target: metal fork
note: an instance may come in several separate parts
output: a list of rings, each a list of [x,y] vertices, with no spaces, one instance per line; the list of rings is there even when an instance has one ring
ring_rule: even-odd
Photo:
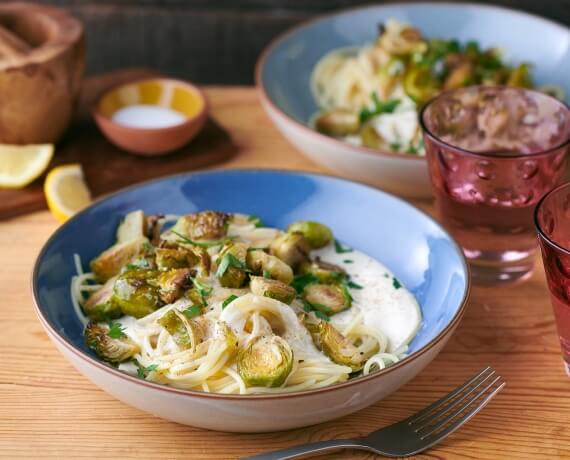
[[[283,460],[299,458],[311,454],[320,454],[339,449],[356,449],[370,451],[376,454],[391,457],[401,457],[410,456],[421,452],[433,446],[455,431],[483,408],[506,384],[502,377],[497,374],[491,367],[487,367],[444,397],[408,418],[404,420],[376,431],[364,438],[322,441],[249,457],[244,460]]]

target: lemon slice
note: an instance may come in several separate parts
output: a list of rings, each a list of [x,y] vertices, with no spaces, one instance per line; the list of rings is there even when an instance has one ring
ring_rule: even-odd
[[[0,144],[0,187],[11,188],[18,188],[26,186],[42,174],[46,169],[53,155],[54,146],[50,144],[26,145],[14,145]]]
[[[91,204],[91,196],[84,179],[83,172],[80,164],[69,164],[57,167],[50,171],[46,179],[44,186],[44,191],[48,206],[51,212],[59,222],[63,222],[80,210]]]

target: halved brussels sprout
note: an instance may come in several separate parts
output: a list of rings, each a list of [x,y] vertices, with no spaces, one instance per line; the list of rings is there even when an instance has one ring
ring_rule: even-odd
[[[192,267],[200,261],[200,259],[191,249],[179,246],[174,248],[162,247],[155,249],[157,269],[164,270],[180,268],[187,268]]]
[[[193,272],[190,268],[182,268],[180,269],[174,269],[163,272],[158,276],[157,282],[160,298],[167,304],[173,303],[176,300],[181,297],[185,289],[189,288],[192,284],[189,278]]]
[[[346,272],[342,267],[323,261],[318,258],[310,262],[304,262],[300,265],[298,270],[300,274],[311,274],[320,280],[320,282],[326,284],[334,283],[340,281],[346,277]]]
[[[145,231],[145,214],[140,210],[130,212],[126,215],[117,230],[117,243],[124,243],[145,237],[144,229]]]
[[[287,284],[291,283],[293,279],[293,271],[291,267],[277,257],[268,254],[262,250],[254,250],[252,251],[248,251],[246,258],[246,263],[248,268],[257,275],[267,274],[270,278],[275,279]]]
[[[113,288],[116,277],[113,277],[108,280],[100,289],[91,294],[91,296],[86,300],[82,306],[85,313],[88,317],[96,321],[102,321],[108,319],[116,319],[122,315],[121,309],[119,307],[112,299],[113,293]]]
[[[126,361],[130,359],[139,351],[139,347],[125,335],[119,338],[114,338],[108,335],[110,328],[107,324],[90,322],[87,326],[85,332],[85,339],[88,346],[101,358],[112,363],[118,363]]]
[[[327,322],[321,321],[318,327],[318,333],[312,336],[316,344],[333,362],[351,367],[353,371],[361,370],[367,360],[379,350],[374,349],[362,354],[354,344],[346,337],[337,330],[334,326]]]
[[[203,211],[184,216],[179,219],[173,227],[172,230],[184,236],[193,240],[215,240],[224,237],[227,232],[227,227],[231,216],[225,213],[213,211]]]
[[[294,267],[301,262],[308,259],[308,255],[310,247],[302,233],[288,232],[277,237],[270,245],[270,253],[277,257],[290,266]]]
[[[114,283],[112,300],[117,304],[125,315],[129,315],[138,318],[144,317],[159,308],[162,304],[160,297],[158,286],[156,284],[158,272],[151,270],[147,270],[133,269],[121,274]]]
[[[287,342],[279,336],[271,335],[273,336],[260,336],[256,337],[244,348],[238,353],[237,360],[237,370],[247,386],[278,387],[283,384],[292,370],[293,358],[293,351]]]
[[[245,283],[247,275],[247,268],[246,261],[248,245],[244,243],[229,241],[225,243],[217,259],[217,268],[216,275],[223,287],[234,288],[239,288]]]
[[[256,276],[250,278],[250,288],[253,294],[268,297],[284,303],[289,304],[293,301],[296,295],[296,290],[290,286],[280,281]]]
[[[352,301],[352,299],[346,288],[342,285],[316,284],[308,284],[303,291],[303,296],[306,301],[310,303],[313,308],[328,315],[332,315],[350,308]]]
[[[287,229],[288,232],[301,233],[305,238],[308,244],[311,249],[319,249],[329,244],[333,239],[333,234],[329,227],[321,223],[313,221],[298,221],[289,225]]]
[[[416,102],[420,107],[439,92],[439,84],[436,78],[433,76],[430,68],[423,66],[415,66],[408,70],[404,78],[403,85],[406,94]]]
[[[173,309],[171,309],[156,321],[165,328],[179,348],[183,350],[192,349],[196,347],[204,338],[204,331],[202,330],[201,323],[184,317],[183,313]]]
[[[118,243],[112,246],[91,261],[90,266],[92,271],[98,280],[105,281],[120,273],[122,268],[141,253],[145,244],[149,241],[145,238],[140,238],[128,241],[124,243]]]
[[[533,85],[530,73],[530,68],[528,64],[521,64],[512,70],[506,83],[509,86],[527,88],[532,88]]]
[[[315,121],[315,128],[322,133],[333,136],[345,136],[357,133],[360,127],[360,122],[358,114],[347,110],[339,109],[324,112],[318,115]]]

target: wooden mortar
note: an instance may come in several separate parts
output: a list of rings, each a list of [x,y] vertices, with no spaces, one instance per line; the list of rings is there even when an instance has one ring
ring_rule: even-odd
[[[85,45],[82,24],[63,10],[36,4],[15,2],[0,4],[0,142],[13,144],[54,143],[62,136],[72,117],[85,66]]]

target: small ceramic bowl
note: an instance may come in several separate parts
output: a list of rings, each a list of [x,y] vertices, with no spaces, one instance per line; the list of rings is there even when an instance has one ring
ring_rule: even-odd
[[[359,184],[335,178],[305,173],[264,170],[227,170],[178,175],[133,186],[97,202],[74,216],[59,228],[44,246],[36,262],[32,281],[34,301],[40,321],[55,345],[74,366],[97,385],[117,398],[142,410],[176,422],[216,430],[243,432],[263,432],[295,428],[338,418],[368,406],[394,392],[429,364],[451,336],[464,312],[469,289],[469,273],[461,250],[439,224],[407,203],[388,194]],[[136,378],[100,361],[86,345],[83,335],[83,325],[75,313],[70,296],[70,281],[75,272],[74,254],[79,254],[85,264],[111,244],[115,237],[117,224],[125,213],[140,208],[147,214],[168,213],[182,214],[205,209],[256,214],[268,225],[284,228],[293,220],[313,219],[329,225],[341,241],[385,263],[416,297],[422,309],[423,323],[417,335],[409,345],[408,356],[391,367],[335,385],[297,392],[262,395],[231,395],[182,390]]]
[[[165,78],[152,78],[124,84],[114,88],[104,94],[98,101],[94,110],[94,117],[98,126],[109,141],[121,148],[133,153],[147,156],[167,153],[182,147],[195,137],[205,124],[208,112],[208,104],[204,93],[194,85],[184,81]],[[125,107],[138,104],[162,107],[174,110],[186,118],[183,122],[166,127],[146,128],[129,126],[113,120],[113,115],[119,110]]]

